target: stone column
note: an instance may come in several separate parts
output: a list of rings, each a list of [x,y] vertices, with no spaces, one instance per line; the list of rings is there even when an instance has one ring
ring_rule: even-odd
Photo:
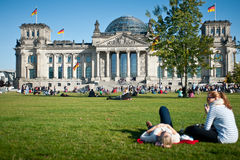
[[[150,64],[149,61],[149,55],[150,54],[146,53],[146,63],[147,61],[146,65],[147,63],[148,65],[145,66],[146,70],[146,77],[149,77],[149,65]]]
[[[137,71],[137,77],[141,76],[140,75],[140,64],[139,66],[140,62],[140,51],[136,51],[136,57]]]
[[[28,67],[25,67],[26,73],[25,78],[28,79],[30,78],[29,74],[29,70]]]
[[[127,51],[127,78],[130,78],[130,51]]]
[[[26,78],[26,68],[25,67],[26,59],[25,55],[22,51],[20,55],[21,60],[20,63],[21,63],[20,66],[21,66],[20,73],[21,73],[20,77],[22,78]]]
[[[96,66],[97,64],[96,71],[96,77],[100,78],[99,77],[100,74],[99,73],[100,68],[98,67],[100,67],[99,62],[100,58],[99,60],[100,54],[100,52],[98,50],[96,53]]]
[[[54,78],[58,78],[58,71],[57,62],[57,58],[56,54],[53,54],[53,66]]]
[[[86,77],[85,72],[86,74],[86,66],[85,57],[83,53],[81,60],[82,58],[82,77],[85,78]]]
[[[72,54],[72,70],[73,68],[77,63],[75,54]],[[72,75],[74,79],[76,79],[77,67],[75,70],[74,69],[72,74],[74,75]]]
[[[40,58],[41,55],[38,51],[37,53],[37,66],[36,64],[37,68],[36,71],[37,73],[36,78],[40,78],[41,76],[41,70],[40,72],[41,64],[41,56]]]
[[[110,67],[109,63],[110,65],[109,61],[110,51],[107,51],[106,54],[106,77],[109,77],[110,73],[109,74],[110,68]]]
[[[119,51],[117,51],[116,54],[116,77],[120,78],[118,77],[120,77],[119,74],[120,70],[119,61]]]

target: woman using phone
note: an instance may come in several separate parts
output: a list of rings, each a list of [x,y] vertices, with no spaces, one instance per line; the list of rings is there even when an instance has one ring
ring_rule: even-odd
[[[221,143],[236,143],[238,139],[238,129],[236,125],[235,119],[232,108],[229,101],[224,93],[215,91],[212,91],[208,93],[207,102],[208,103],[204,108],[207,115],[207,118],[204,126],[200,127],[196,125],[188,127],[186,129],[184,133],[200,141],[212,142]]]

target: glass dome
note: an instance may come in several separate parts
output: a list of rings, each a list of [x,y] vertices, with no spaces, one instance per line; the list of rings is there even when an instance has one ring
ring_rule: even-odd
[[[147,26],[140,20],[134,17],[130,16],[124,16],[116,19],[111,22],[106,29],[105,32],[110,33],[114,33],[118,31],[129,31],[133,33],[146,33],[147,31]]]

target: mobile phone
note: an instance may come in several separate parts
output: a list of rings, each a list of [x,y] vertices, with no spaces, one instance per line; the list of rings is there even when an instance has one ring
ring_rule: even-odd
[[[204,107],[207,107],[209,105],[205,104],[204,103]]]

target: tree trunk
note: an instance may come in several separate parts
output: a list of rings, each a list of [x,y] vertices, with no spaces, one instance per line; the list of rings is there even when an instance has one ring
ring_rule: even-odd
[[[185,76],[185,81],[183,93],[183,97],[185,97],[186,99],[187,95],[187,88],[188,90],[187,81],[188,79],[187,74],[187,70],[185,67],[184,71],[185,73],[184,78]]]

